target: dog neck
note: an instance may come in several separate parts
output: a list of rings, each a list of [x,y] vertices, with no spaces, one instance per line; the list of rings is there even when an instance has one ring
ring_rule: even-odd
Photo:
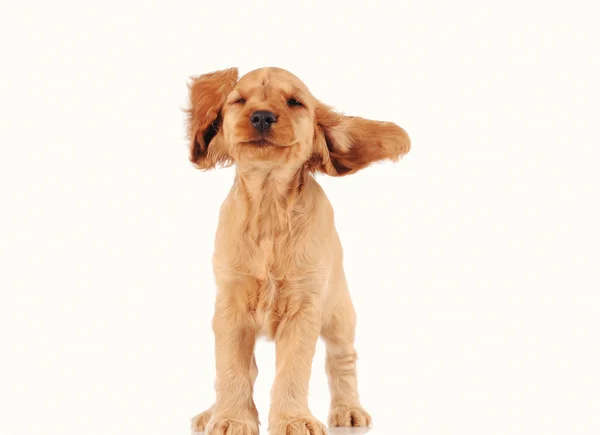
[[[297,217],[310,209],[310,196],[307,191],[310,184],[314,181],[311,175],[303,168],[278,167],[238,166],[234,186],[236,202],[245,208],[247,230],[258,235],[262,233],[272,231],[278,232],[292,230],[293,222],[292,215]]]

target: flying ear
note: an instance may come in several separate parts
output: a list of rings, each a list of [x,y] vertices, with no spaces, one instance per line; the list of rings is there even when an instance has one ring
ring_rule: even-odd
[[[188,119],[188,137],[190,141],[190,160],[199,169],[212,169],[218,164],[226,164],[230,160],[223,146],[219,143],[221,138],[218,134],[221,127],[221,111],[226,98],[236,85],[238,78],[238,71],[236,67],[206,74],[193,78],[189,86],[190,107],[186,110]]]
[[[394,123],[375,121],[358,117],[344,116],[335,112],[327,106],[321,105],[316,108],[317,136],[315,141],[317,148],[316,153],[322,157],[320,164],[316,169],[333,176],[341,176],[351,174],[370,165],[374,162],[388,159],[395,161],[410,151],[410,140],[408,134],[401,128]]]

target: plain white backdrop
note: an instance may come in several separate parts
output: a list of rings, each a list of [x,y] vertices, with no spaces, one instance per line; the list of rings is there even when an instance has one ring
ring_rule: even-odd
[[[234,168],[201,173],[188,163],[184,127],[188,77],[237,65],[242,73],[264,66],[282,66],[299,76],[319,99],[350,115],[396,122],[409,132],[414,146],[410,154],[398,164],[379,164],[347,178],[318,177],[335,209],[350,289],[358,312],[359,383],[363,402],[374,418],[373,434],[600,434],[600,302],[599,203],[600,118],[598,10],[594,2],[480,1],[426,2],[193,2],[82,2],[53,0],[49,2],[2,1],[0,71],[0,434],[188,434],[190,418],[213,402],[214,361],[211,322],[215,290],[210,260],[219,207],[233,181]],[[273,343],[259,342],[256,399],[265,432],[274,371]],[[325,420],[328,408],[323,345],[319,344],[313,367],[310,402],[314,415]]]

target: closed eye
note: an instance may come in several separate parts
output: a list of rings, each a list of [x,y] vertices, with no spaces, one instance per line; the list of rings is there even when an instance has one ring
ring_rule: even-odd
[[[304,105],[298,100],[294,98],[291,98],[287,100],[287,102],[288,106],[293,107],[300,107]]]
[[[244,104],[246,101],[246,99],[242,98],[237,99],[239,100],[234,101],[233,105],[234,104]]]

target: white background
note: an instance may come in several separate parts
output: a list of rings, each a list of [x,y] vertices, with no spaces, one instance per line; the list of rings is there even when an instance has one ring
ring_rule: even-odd
[[[211,320],[215,290],[210,260],[219,207],[233,181],[234,168],[201,174],[189,164],[183,126],[189,76],[237,65],[242,73],[263,66],[282,66],[299,76],[319,99],[349,114],[396,122],[412,137],[413,151],[399,164],[379,164],[347,178],[319,178],[335,208],[349,283],[358,314],[359,381],[363,402],[374,418],[373,434],[600,434],[599,166],[599,31],[594,2],[476,1],[428,2],[316,2],[86,2],[3,2],[0,23],[0,207],[0,434],[188,434],[190,418],[213,402],[214,361]],[[259,375],[255,395],[265,433],[274,367],[273,344],[258,344]],[[311,383],[310,404],[316,416],[325,420],[328,409],[323,346],[319,343]]]

